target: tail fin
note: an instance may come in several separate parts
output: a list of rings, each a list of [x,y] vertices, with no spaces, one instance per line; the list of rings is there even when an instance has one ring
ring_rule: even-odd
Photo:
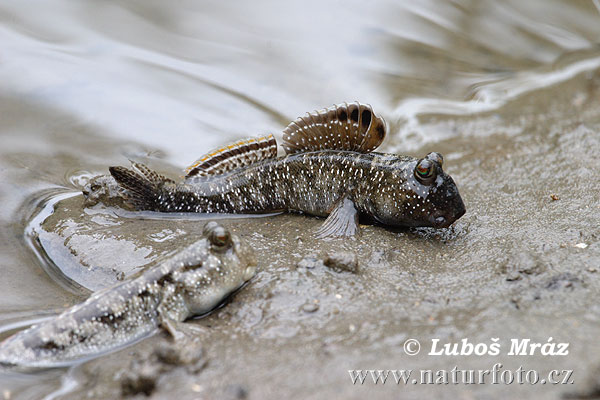
[[[169,184],[175,185],[174,181],[159,174],[151,170],[144,165],[132,162],[133,170],[123,167],[118,166],[109,168],[110,173],[120,186],[127,191],[127,196],[126,200],[133,205],[136,209],[143,210],[162,211],[161,205],[167,196],[163,195],[168,193],[168,189],[164,185]]]

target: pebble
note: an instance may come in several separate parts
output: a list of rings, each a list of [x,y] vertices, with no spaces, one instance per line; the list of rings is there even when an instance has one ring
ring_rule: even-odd
[[[301,308],[304,312],[311,313],[318,311],[319,307],[319,305],[315,302],[310,303],[309,301],[309,303],[305,303]]]

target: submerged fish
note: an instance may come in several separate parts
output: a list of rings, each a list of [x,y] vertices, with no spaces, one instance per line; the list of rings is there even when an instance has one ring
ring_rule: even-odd
[[[51,367],[64,365],[95,356],[131,343],[150,334],[160,325],[176,338],[182,337],[177,325],[189,317],[206,313],[214,308],[233,292],[254,276],[256,269],[253,252],[235,236],[231,235],[226,229],[212,221],[204,228],[204,238],[162,263],[144,272],[137,277],[113,287],[95,293],[86,301],[67,310],[55,318],[21,331],[0,343],[0,366],[39,367]]]
[[[386,133],[386,125],[383,119],[375,114],[370,106],[358,103],[345,104],[307,114],[294,121],[284,130],[283,145],[287,155],[277,157],[277,145],[272,135],[264,137],[243,140],[210,152],[188,168],[186,178],[180,183],[157,174],[141,164],[133,163],[133,170],[122,167],[110,167],[110,173],[125,192],[125,197],[136,209],[169,212],[231,213],[261,213],[281,211],[299,212],[328,218],[318,231],[318,236],[351,236],[357,233],[359,216],[368,217],[385,225],[448,227],[466,212],[454,180],[442,170],[443,158],[439,153],[430,153],[421,159],[405,156],[372,152],[382,143]]]

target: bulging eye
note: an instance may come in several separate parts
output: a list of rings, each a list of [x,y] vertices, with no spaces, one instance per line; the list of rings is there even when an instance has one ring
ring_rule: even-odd
[[[208,236],[210,236],[211,233],[216,227],[220,226],[217,222],[213,221],[206,223],[203,229],[203,235]]]
[[[231,243],[231,237],[229,231],[220,225],[214,222],[211,222],[205,225],[204,232],[208,237],[208,239],[212,245],[218,248],[223,248],[227,246]]]
[[[443,166],[443,157],[440,153],[436,152],[431,152],[425,157],[428,159],[436,162],[441,166]]]
[[[219,226],[213,230],[209,238],[212,244],[218,247],[225,247],[230,243],[231,239],[229,232],[223,227]]]
[[[425,185],[430,184],[434,180],[436,176],[435,167],[433,162],[427,159],[421,159],[417,164],[414,172],[415,176],[419,182]]]

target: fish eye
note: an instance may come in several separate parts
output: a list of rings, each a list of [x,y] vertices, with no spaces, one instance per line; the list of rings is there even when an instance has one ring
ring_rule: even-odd
[[[425,158],[420,160],[415,167],[414,174],[418,181],[424,185],[428,185],[435,179],[436,175],[434,163],[432,161]]]
[[[428,159],[436,162],[441,166],[443,166],[443,157],[440,153],[436,152],[431,152],[425,157]]]
[[[219,248],[223,248],[227,246],[231,243],[231,237],[229,231],[223,227],[218,225],[211,229],[208,237],[211,244]]]
[[[208,236],[210,236],[212,231],[217,227],[221,227],[220,226],[217,222],[213,221],[209,221],[211,222],[206,223],[203,229],[203,235]]]

